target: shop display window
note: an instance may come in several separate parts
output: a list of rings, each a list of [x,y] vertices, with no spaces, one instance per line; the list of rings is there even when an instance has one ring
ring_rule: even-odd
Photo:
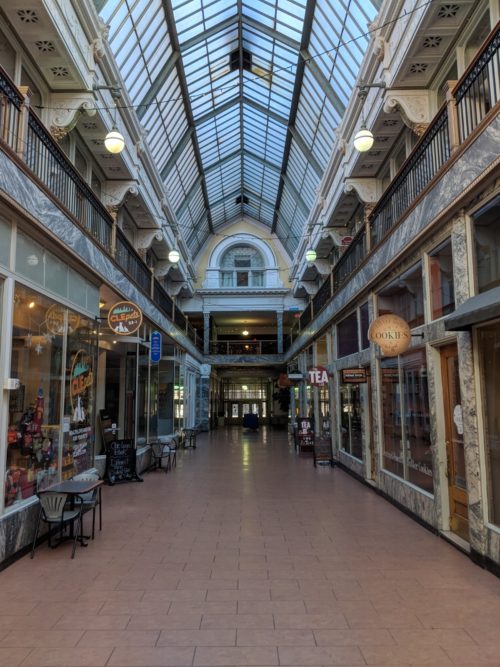
[[[10,263],[11,231],[11,225],[1,219],[0,220],[0,263],[4,266],[8,267]]]
[[[389,313],[397,315],[406,320],[411,328],[422,325],[424,321],[423,283],[422,278],[422,263],[418,262],[416,265],[402,274],[379,292],[378,297],[378,314],[381,315]]]
[[[369,311],[368,302],[363,304],[362,304],[359,310],[360,316],[361,349],[366,349],[370,347],[370,342],[368,338],[368,332],[370,323],[369,316]]]
[[[94,436],[93,431],[95,347],[93,323],[32,290],[18,284],[15,289],[12,340],[11,377],[19,379],[20,387],[10,392],[5,485],[5,503],[7,507],[21,501],[62,478],[68,478],[92,465]]]
[[[500,371],[500,320],[477,329],[477,338],[482,380],[482,398],[484,417],[483,421],[488,473],[489,520],[500,527],[500,391],[498,383],[498,379]]]
[[[338,350],[338,357],[340,358],[355,353],[359,351],[358,336],[358,323],[357,312],[355,311],[338,323],[337,328]]]
[[[449,239],[437,247],[429,256],[429,272],[432,320],[453,312],[455,306],[451,240]]]
[[[480,293],[488,290],[500,285],[500,229],[498,225],[498,221],[500,216],[500,196],[482,208],[473,216],[474,224],[476,259],[477,287]]]
[[[361,460],[363,459],[362,440],[362,417],[361,388],[359,384],[342,384],[340,387],[340,400],[341,446],[342,449],[353,456]]]
[[[426,357],[424,349],[417,349],[398,357],[382,359],[381,363],[382,401],[382,418],[384,439],[383,446],[383,467],[428,492],[433,493],[433,470],[430,428]]]

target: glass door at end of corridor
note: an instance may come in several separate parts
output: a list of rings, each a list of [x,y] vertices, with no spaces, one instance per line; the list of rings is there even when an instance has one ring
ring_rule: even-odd
[[[454,344],[441,348],[441,362],[443,390],[448,486],[450,509],[450,530],[469,542],[468,495],[466,480],[462,409],[459,379],[459,370],[457,346]]]

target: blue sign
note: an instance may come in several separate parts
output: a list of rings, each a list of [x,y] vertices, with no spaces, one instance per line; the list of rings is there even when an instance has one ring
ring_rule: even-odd
[[[162,354],[162,337],[161,333],[157,331],[153,331],[151,334],[150,345],[150,361],[153,363],[157,363],[160,361]]]

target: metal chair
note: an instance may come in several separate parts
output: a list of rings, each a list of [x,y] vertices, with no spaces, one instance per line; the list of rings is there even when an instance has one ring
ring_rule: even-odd
[[[38,519],[31,554],[31,558],[33,558],[40,527],[41,520],[49,525],[48,540],[48,547],[53,548],[58,545],[52,545],[51,540],[51,530],[54,525],[58,527],[60,536],[59,543],[63,540],[63,530],[66,525],[71,525],[74,532],[73,542],[73,546],[71,558],[74,558],[78,537],[81,532],[82,522],[82,510],[81,506],[74,509],[66,509],[65,506],[69,494],[46,491],[36,493],[40,503]],[[74,522],[77,521],[77,530],[74,531]]]
[[[102,510],[101,489],[99,487],[87,493],[80,494],[75,497],[75,504],[81,504],[82,514],[92,510],[93,514],[92,521],[92,540],[95,536],[95,524],[96,508],[99,507],[99,530],[102,531]],[[72,479],[76,481],[99,481],[99,476],[97,473],[87,472],[76,474]]]
[[[198,430],[195,426],[195,428],[187,428],[183,430],[184,446],[185,450],[187,448],[196,448],[196,439]]]
[[[170,470],[172,465],[171,456],[171,449],[170,445],[164,442],[158,441],[154,441],[149,443],[151,448],[151,454],[152,464],[154,465],[153,469],[164,469],[166,474]],[[162,464],[165,459],[166,461],[166,466],[167,467],[163,468]]]

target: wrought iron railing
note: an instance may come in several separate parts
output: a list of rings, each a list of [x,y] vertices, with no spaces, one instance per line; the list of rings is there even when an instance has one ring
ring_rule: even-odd
[[[366,229],[363,225],[344,252],[335,266],[333,273],[333,292],[337,291],[347,280],[353,273],[366,256],[368,252],[367,243]]]
[[[300,330],[302,330],[311,322],[312,318],[312,305],[310,301],[305,308],[299,319],[299,322]]]
[[[112,228],[113,222],[111,217],[105,208],[48,132],[34,112],[30,110],[28,120],[28,126],[24,156],[25,162],[31,170],[76,219],[85,230],[107,251],[111,251]]]
[[[172,299],[165,290],[155,278],[154,282],[153,293],[153,300],[155,304],[163,313],[167,318],[171,320],[173,319],[174,303]]]
[[[404,164],[399,173],[384,193],[381,199],[373,211],[370,222],[372,246],[376,245],[389,231],[450,157],[451,153],[449,135],[447,106],[443,105],[436,117]]]
[[[187,319],[183,312],[179,309],[177,305],[174,305],[174,314],[173,321],[182,331],[186,333],[187,325]]]
[[[330,300],[332,295],[332,284],[331,275],[329,275],[323,283],[318,290],[316,294],[313,298],[313,308],[314,316],[316,316]]]
[[[0,135],[3,141],[14,151],[17,149],[17,144],[20,134],[19,129],[19,125],[21,121],[21,110],[23,102],[23,98],[18,90],[6,75],[0,68],[0,127],[1,131]]]
[[[500,101],[500,21],[490,34],[482,47],[480,55],[471,64],[453,91],[458,113],[460,140],[464,141],[490,111]]]
[[[211,354],[224,355],[244,355],[267,354],[277,354],[278,345],[276,340],[262,340],[254,341],[246,339],[239,340],[223,341],[225,340],[210,341],[209,349]]]
[[[128,240],[120,229],[116,229],[116,244],[115,261],[134,281],[148,296],[151,294],[151,271],[146,265],[138,254],[133,246]]]

